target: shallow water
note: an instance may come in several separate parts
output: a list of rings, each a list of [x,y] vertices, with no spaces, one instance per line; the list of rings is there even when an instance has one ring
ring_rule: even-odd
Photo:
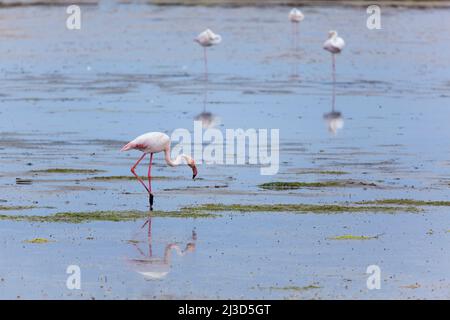
[[[126,175],[139,154],[117,152],[125,142],[146,131],[172,132],[175,128],[193,129],[193,120],[203,109],[204,87],[202,51],[191,39],[207,26],[223,36],[223,44],[208,50],[209,74],[207,110],[221,118],[221,128],[280,128],[280,170],[277,176],[260,176],[258,166],[199,165],[201,180],[191,181],[187,168],[168,169],[158,154],[153,173],[174,178],[154,181],[155,209],[174,210],[184,206],[205,203],[332,203],[390,198],[408,198],[428,200],[448,200],[449,178],[448,122],[450,94],[449,35],[441,31],[450,28],[449,10],[382,8],[382,30],[367,30],[365,10],[359,8],[307,7],[300,29],[299,52],[293,53],[291,31],[285,7],[255,8],[162,7],[136,5],[82,6],[82,30],[72,31],[65,29],[65,7],[24,7],[0,9],[1,61],[0,118],[0,205],[36,205],[35,209],[6,212],[10,214],[44,215],[65,211],[123,210],[146,210],[147,199],[140,185],[133,181],[91,181],[87,177]],[[62,224],[0,221],[0,298],[132,298],[294,298],[449,298],[449,219],[446,207],[426,207],[424,213],[358,214],[227,213],[216,219],[152,218],[152,255],[149,259],[146,231],[139,228],[145,221]],[[336,110],[342,113],[345,127],[334,135],[329,132],[322,116],[331,110],[331,58],[320,46],[332,27],[345,38],[347,46],[337,60]],[[376,183],[376,187],[361,186],[280,191],[259,189],[257,184],[273,181],[323,181],[341,179]],[[167,272],[162,279],[147,279],[137,271],[133,259],[163,262],[164,250],[169,244],[178,244],[182,252],[193,241],[196,249],[179,256],[172,247],[170,264],[156,266]],[[67,290],[65,268],[74,263],[82,269],[82,290]],[[382,268],[381,290],[367,290],[365,269],[373,263]],[[106,170],[96,175],[31,173],[32,169],[75,168]],[[345,234],[383,236],[368,241],[333,241],[328,238]],[[305,170],[345,170],[347,175],[298,174]],[[47,244],[26,244],[22,241],[39,237],[56,240]],[[288,290],[283,287],[313,285],[320,288],[305,290]],[[138,239],[142,254],[129,239]],[[32,183],[15,183],[18,177]],[[418,289],[404,288],[418,282]],[[190,238],[194,229],[198,240]],[[143,263],[151,269],[156,263]]]

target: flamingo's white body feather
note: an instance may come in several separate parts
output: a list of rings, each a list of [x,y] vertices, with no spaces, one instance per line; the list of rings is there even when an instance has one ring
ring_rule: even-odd
[[[329,34],[329,38],[324,42],[323,47],[326,50],[334,54],[339,53],[344,49],[345,44],[344,40],[340,37],[338,35],[336,31],[330,31]]]
[[[207,47],[218,44],[220,43],[222,39],[220,35],[216,34],[209,29],[206,29],[206,30],[199,34],[194,40],[202,46]]]
[[[122,150],[125,151],[132,149],[136,149],[141,151],[145,153],[156,153],[161,152],[167,149],[167,147],[170,143],[170,139],[168,135],[164,133],[160,132],[150,132],[144,134],[137,137],[126,145],[124,146]]]
[[[299,10],[295,8],[289,12],[289,13],[288,17],[290,21],[294,23],[298,23],[302,21],[304,18],[304,17],[303,13]]]

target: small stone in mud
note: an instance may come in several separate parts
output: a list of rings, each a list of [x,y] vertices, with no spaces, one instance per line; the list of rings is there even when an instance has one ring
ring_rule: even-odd
[[[414,284],[402,286],[400,286],[400,288],[413,289],[415,289],[420,288],[420,284],[416,283],[414,283]]]

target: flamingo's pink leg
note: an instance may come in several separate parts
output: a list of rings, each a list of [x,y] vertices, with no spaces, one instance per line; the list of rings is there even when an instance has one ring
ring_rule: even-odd
[[[148,171],[148,188],[150,194],[152,192],[151,183],[151,170],[153,157],[153,153],[150,154],[150,159]]]
[[[150,215],[144,224],[143,224],[141,228],[144,228],[148,223],[148,245],[149,257],[152,257],[152,234],[151,230],[152,226],[151,216]],[[141,254],[145,256],[138,246],[136,245],[135,245],[137,249],[141,252]]]
[[[332,78],[333,82],[332,101],[332,110],[334,113],[335,108],[336,84],[336,71],[335,54],[332,54]]]
[[[295,32],[294,30],[295,36],[295,52],[297,55],[298,49],[298,27],[299,23],[295,23]]]
[[[133,166],[131,169],[131,171],[133,174],[144,187],[150,195],[150,192],[146,185],[145,184],[140,177],[136,174],[135,170],[137,166],[140,162],[145,156],[146,154],[144,153]]]
[[[333,85],[336,81],[336,68],[335,63],[336,65],[335,58],[335,54],[333,53],[331,54],[332,58],[332,79]]]
[[[204,47],[204,54],[205,72],[205,83],[204,94],[203,107],[204,105],[203,111],[206,112],[207,96],[208,77],[207,57],[207,54],[206,47]]]
[[[292,43],[292,47],[295,52],[295,27],[293,22],[291,22],[291,29]]]
[[[152,222],[150,217],[149,216],[148,223],[148,234],[149,250],[149,257],[152,257],[152,234],[151,230],[152,226],[151,224]]]
[[[204,56],[205,72],[205,80],[209,79],[208,78],[208,73],[207,58],[207,54],[206,47],[204,47]]]

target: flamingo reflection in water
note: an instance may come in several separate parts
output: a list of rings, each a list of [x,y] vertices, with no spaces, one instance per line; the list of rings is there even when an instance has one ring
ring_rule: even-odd
[[[186,244],[184,250],[176,243],[168,243],[164,249],[164,253],[162,257],[154,255],[152,244],[152,221],[150,217],[142,227],[148,225],[147,246],[147,252],[139,246],[140,241],[130,241],[130,243],[137,251],[139,255],[139,258],[129,259],[127,260],[131,265],[134,271],[143,276],[145,280],[162,280],[169,274],[171,267],[171,259],[173,250],[179,256],[183,257],[184,256],[195,251],[196,247],[197,233],[196,235],[195,228],[192,232],[190,240]]]
[[[327,124],[328,130],[328,131],[334,135],[336,135],[338,130],[342,129],[344,125],[344,120],[341,112],[335,110],[335,82],[333,81],[332,103],[331,111],[327,113],[324,114],[323,117]]]

